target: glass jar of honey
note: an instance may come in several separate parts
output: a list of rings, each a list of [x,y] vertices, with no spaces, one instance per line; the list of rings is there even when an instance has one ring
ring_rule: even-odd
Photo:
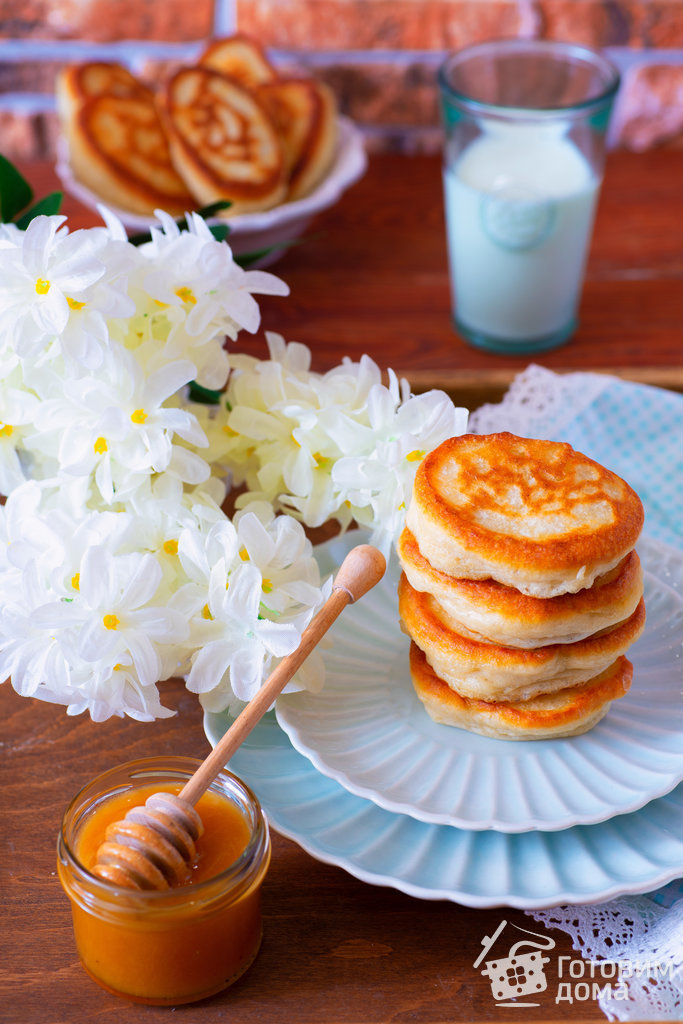
[[[240,779],[224,770],[196,804],[205,829],[197,841],[197,858],[188,884],[159,891],[118,888],[90,873],[107,825],[123,818],[129,808],[142,805],[150,794],[163,790],[178,793],[201,762],[187,757],[143,758],[117,767],[94,779],[76,795],[66,810],[58,840],[58,873],[64,890],[70,898],[76,946],[84,968],[93,979],[110,992],[143,1004],[172,1005],[203,999],[233,984],[253,962],[260,946],[262,931],[260,889],[270,861],[270,843],[267,822],[256,797]]]

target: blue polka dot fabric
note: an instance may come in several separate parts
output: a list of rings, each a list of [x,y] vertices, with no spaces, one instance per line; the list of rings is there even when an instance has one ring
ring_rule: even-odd
[[[575,448],[616,472],[632,486],[640,496],[646,511],[645,532],[661,541],[683,549],[683,395],[647,386],[614,379],[589,407],[580,411],[574,420],[565,427],[562,439],[568,441]]]

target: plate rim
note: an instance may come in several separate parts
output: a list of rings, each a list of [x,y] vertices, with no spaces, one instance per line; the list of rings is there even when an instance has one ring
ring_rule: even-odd
[[[578,892],[566,887],[550,896],[546,894],[537,897],[517,894],[509,890],[495,897],[476,894],[464,888],[431,887],[386,872],[374,871],[354,862],[351,856],[332,852],[300,829],[294,829],[281,821],[278,814],[258,792],[257,780],[247,778],[248,782],[256,792],[271,826],[280,835],[294,842],[304,851],[318,861],[338,867],[365,883],[397,890],[412,897],[428,900],[446,900],[476,909],[488,909],[506,906],[524,910],[541,909],[564,904],[582,905],[600,903],[625,895],[636,895],[650,892],[680,877],[683,860],[683,835],[679,840],[681,848],[681,862],[673,866],[663,866],[646,879],[628,881],[623,878],[612,877],[609,884],[602,887],[594,886],[592,892]],[[380,808],[372,802],[350,793],[334,780],[326,777],[327,781],[351,798],[367,806],[373,814],[388,815],[393,818],[411,820],[424,829],[448,832],[453,826],[424,823]],[[222,732],[213,730],[213,723],[227,714],[204,711],[204,732],[213,748]],[[264,719],[272,715],[273,724],[305,768],[306,774],[319,774],[313,765],[291,745],[289,739],[270,712]],[[525,841],[526,833],[502,833],[504,841]],[[580,831],[609,827],[609,822],[575,826]],[[615,817],[623,818],[644,813],[649,804],[637,811]],[[477,837],[485,833],[464,829],[454,829]],[[263,721],[254,728],[252,735],[257,735],[263,727]],[[666,801],[673,795],[674,790],[658,799]],[[657,866],[650,856],[647,865]],[[683,811],[679,820],[683,824]]]
[[[657,772],[661,785],[634,790],[632,798],[623,804],[605,806],[603,798],[602,807],[591,814],[578,811],[566,812],[549,817],[532,816],[514,821],[506,821],[494,816],[474,818],[451,813],[427,812],[408,802],[388,797],[375,787],[361,783],[349,776],[349,771],[327,764],[319,752],[303,741],[298,731],[286,718],[287,698],[276,703],[276,714],[279,726],[288,737],[293,747],[311,762],[317,771],[337,782],[354,795],[371,801],[386,811],[407,815],[428,824],[443,825],[475,831],[491,830],[513,834],[530,831],[551,832],[582,825],[600,824],[618,816],[639,810],[648,803],[673,791],[683,780],[683,756],[678,771]],[[669,551],[678,558],[679,570],[683,578],[683,553],[653,538],[642,535],[638,546],[650,547],[663,557]],[[333,546],[343,544],[345,551],[356,540],[352,533],[329,540],[315,549],[323,564]],[[680,598],[677,590],[661,580],[656,580],[662,588],[673,592]],[[644,563],[644,572],[654,575]],[[620,761],[625,762],[626,756],[621,754]],[[372,593],[365,599],[372,600]]]

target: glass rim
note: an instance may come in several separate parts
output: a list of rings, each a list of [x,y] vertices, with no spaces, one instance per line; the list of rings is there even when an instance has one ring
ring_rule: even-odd
[[[209,788],[220,787],[229,799],[232,794],[235,804],[242,800],[242,808],[249,811],[250,836],[245,848],[231,864],[220,872],[203,880],[161,890],[147,889],[140,890],[117,886],[94,875],[77,857],[66,830],[77,825],[77,816],[84,806],[97,800],[95,785],[126,771],[131,782],[139,778],[143,785],[165,773],[168,781],[185,782],[202,762],[197,758],[175,755],[160,755],[137,759],[114,766],[92,779],[76,793],[63,813],[59,834],[59,854],[82,883],[87,885],[93,894],[107,903],[116,903],[123,895],[127,902],[145,903],[171,906],[188,899],[201,903],[202,896],[210,901],[216,889],[234,891],[251,881],[251,874],[257,874],[270,845],[268,823],[258,798],[245,782],[226,768],[222,769]],[[120,786],[100,795],[105,798],[123,790]],[[226,784],[236,792],[226,794]]]
[[[601,53],[583,45],[555,40],[499,38],[472,44],[449,53],[439,67],[437,73],[437,81],[444,99],[466,111],[484,116],[524,120],[545,120],[563,116],[583,116],[589,111],[600,108],[613,100],[621,83],[621,75],[616,65]],[[605,80],[604,88],[594,95],[578,102],[546,108],[510,106],[478,100],[453,87],[448,78],[448,73],[453,66],[492,51],[497,51],[504,55],[525,51],[537,54],[553,54],[576,58],[600,71]]]

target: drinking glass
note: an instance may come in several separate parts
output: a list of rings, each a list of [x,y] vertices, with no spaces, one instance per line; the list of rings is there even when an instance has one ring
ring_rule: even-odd
[[[505,39],[476,44],[449,55],[438,74],[445,137],[443,175],[449,265],[455,327],[468,343],[483,349],[509,353],[537,352],[560,345],[574,334],[596,206],[604,169],[607,126],[621,76],[604,56],[578,45],[552,41]]]

